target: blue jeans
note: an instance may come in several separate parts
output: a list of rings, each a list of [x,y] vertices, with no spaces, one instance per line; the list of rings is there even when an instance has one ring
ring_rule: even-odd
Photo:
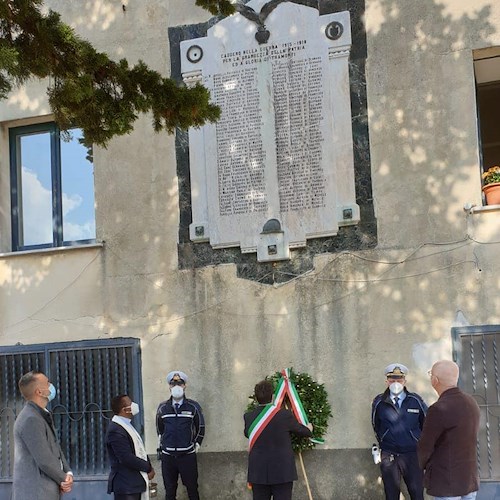
[[[434,500],[475,500],[477,493],[477,491],[469,493],[467,495],[459,496],[434,497]]]

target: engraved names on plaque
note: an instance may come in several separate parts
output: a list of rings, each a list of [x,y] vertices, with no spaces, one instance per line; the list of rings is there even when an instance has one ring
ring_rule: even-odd
[[[239,13],[225,19],[209,29],[207,37],[180,43],[183,78],[188,85],[201,82],[210,89],[213,101],[222,109],[218,123],[190,131],[190,158],[193,222],[189,231],[193,241],[209,241],[214,248],[240,246],[243,253],[256,251],[266,222],[272,219],[279,221],[286,245],[291,248],[305,245],[307,238],[334,235],[342,224],[357,223],[360,212],[355,202],[348,68],[350,41],[349,12],[320,16],[317,9],[283,1],[266,19],[266,27],[270,34],[268,42],[260,45],[254,37],[257,26]],[[255,0],[246,4],[258,12],[265,1]]]
[[[256,212],[264,212],[268,209],[265,193],[265,179],[264,175],[266,154],[262,144],[262,112],[259,104],[258,81],[256,68],[245,68],[237,71],[214,75],[212,98],[222,110],[221,118],[216,124],[217,157],[220,216],[226,216]]]
[[[326,184],[323,172],[321,144],[323,137],[320,127],[322,116],[322,104],[323,98],[321,57],[314,57],[306,59],[279,61],[273,64],[272,73],[273,91],[273,99],[275,114],[275,129],[280,211],[285,212],[324,207]]]

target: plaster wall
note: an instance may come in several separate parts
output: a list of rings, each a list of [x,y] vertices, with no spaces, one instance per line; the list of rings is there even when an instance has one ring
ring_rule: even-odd
[[[399,240],[409,246],[422,243],[422,238],[429,240],[452,240],[463,234],[462,211],[465,202],[481,205],[477,126],[472,51],[500,44],[500,6],[495,2],[474,2],[474,7],[466,2],[425,0],[418,3],[407,1],[370,1],[366,2],[366,21],[368,52],[367,77],[374,198],[381,246],[391,246]]]
[[[367,76],[373,188],[380,244],[374,250],[317,256],[314,271],[282,285],[271,286],[237,278],[234,264],[179,271],[177,263],[178,205],[174,138],[153,132],[149,117],[140,117],[132,135],[113,140],[107,149],[95,150],[96,228],[103,246],[53,252],[0,256],[0,345],[120,337],[141,338],[147,452],[156,451],[154,415],[158,402],[167,396],[165,374],[176,367],[189,373],[188,395],[199,401],[206,412],[207,432],[202,452],[243,452],[247,445],[242,433],[242,415],[255,382],[287,365],[308,373],[327,387],[334,413],[323,450],[354,450],[363,464],[349,485],[373,481],[369,451],[373,438],[370,421],[370,406],[373,396],[384,389],[383,366],[398,359],[411,368],[407,385],[431,403],[435,400],[425,373],[435,360],[452,355],[450,328],[465,318],[470,324],[500,323],[500,280],[497,267],[500,232],[499,212],[467,214],[463,203],[481,204],[472,50],[500,44],[500,5],[495,1],[438,1],[367,0],[365,17],[368,43]],[[165,74],[169,73],[168,27],[206,21],[210,16],[190,0],[152,1],[54,0],[45,3],[57,10],[80,34],[114,57],[141,59]],[[0,230],[2,251],[8,252],[9,217],[7,127],[20,120],[48,113],[42,84],[31,83],[0,104],[0,121],[4,122],[0,156]]]

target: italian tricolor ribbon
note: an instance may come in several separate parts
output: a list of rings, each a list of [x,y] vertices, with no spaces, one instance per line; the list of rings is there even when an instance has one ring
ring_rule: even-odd
[[[288,396],[292,411],[299,422],[304,425],[308,425],[309,421],[295,386],[290,378],[290,374],[291,370],[288,368],[281,371],[281,377],[276,388],[274,395],[274,403],[265,405],[260,413],[251,425],[249,429],[249,450],[251,450],[259,436],[282,406],[285,396]],[[324,443],[324,440],[316,438],[309,438],[312,442],[320,444]]]

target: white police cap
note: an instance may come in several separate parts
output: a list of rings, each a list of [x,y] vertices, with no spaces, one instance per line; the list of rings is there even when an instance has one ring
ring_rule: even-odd
[[[400,363],[392,363],[385,368],[384,372],[386,376],[395,375],[402,376],[406,376],[408,373],[408,368],[404,365]]]
[[[187,375],[183,372],[178,370],[174,370],[174,371],[169,372],[166,378],[168,385],[174,378],[177,380],[181,380],[185,383],[186,383],[188,379]]]

